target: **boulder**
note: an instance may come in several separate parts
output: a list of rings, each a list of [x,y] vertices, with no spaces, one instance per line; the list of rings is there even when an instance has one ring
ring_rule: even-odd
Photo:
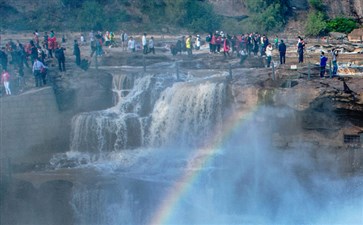
[[[347,36],[346,34],[338,32],[330,32],[329,35],[331,38],[338,39],[338,40],[346,38]]]

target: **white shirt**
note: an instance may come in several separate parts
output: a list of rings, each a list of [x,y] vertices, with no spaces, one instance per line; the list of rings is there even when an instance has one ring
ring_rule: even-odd
[[[147,45],[147,40],[145,35],[143,35],[142,38],[142,44],[143,46]]]
[[[135,40],[131,39],[128,41],[128,49],[130,49],[130,50],[135,48]]]
[[[272,56],[272,50],[273,50],[272,46],[267,46],[266,51],[266,56]]]
[[[33,74],[36,70],[40,71],[42,67],[43,68],[48,68],[40,61],[38,60],[34,62],[32,72],[33,70]]]

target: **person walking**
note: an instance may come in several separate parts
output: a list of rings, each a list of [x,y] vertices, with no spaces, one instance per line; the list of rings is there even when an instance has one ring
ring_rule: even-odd
[[[279,53],[280,59],[280,64],[285,64],[286,58],[286,46],[283,40],[281,40],[279,45],[278,46]]]
[[[74,44],[73,55],[75,55],[76,59],[76,61],[75,61],[77,66],[80,66],[81,64],[81,54],[78,42],[76,41],[78,40],[74,40]]]
[[[1,75],[1,81],[5,88],[6,95],[11,95],[10,84],[10,75],[6,69],[3,69],[3,71]]]
[[[323,78],[324,78],[324,77],[326,70],[326,66],[328,59],[325,55],[324,52],[321,52],[320,61],[320,77]]]

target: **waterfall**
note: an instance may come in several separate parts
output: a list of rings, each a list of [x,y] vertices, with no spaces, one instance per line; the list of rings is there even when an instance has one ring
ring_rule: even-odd
[[[118,151],[131,148],[177,144],[190,145],[201,144],[205,138],[218,131],[218,127],[220,127],[226,102],[227,85],[222,81],[212,80],[205,82],[183,82],[175,83],[173,76],[157,75],[140,77],[136,80],[124,75],[117,75],[113,80],[118,100],[112,108],[102,111],[82,113],[74,117],[72,121],[71,146],[72,151],[90,152],[102,154],[106,152]],[[129,92],[125,96],[122,91],[126,89]]]
[[[226,107],[226,85],[222,82],[206,82],[204,83],[179,83],[171,87],[164,91],[155,106],[151,118],[151,125],[149,135],[150,145],[154,146],[171,145],[191,145],[203,143],[203,139],[206,139],[216,132],[220,129],[224,110]]]

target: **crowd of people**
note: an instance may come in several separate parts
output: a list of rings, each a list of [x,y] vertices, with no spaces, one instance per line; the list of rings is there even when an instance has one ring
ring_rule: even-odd
[[[7,95],[11,95],[9,83],[11,76],[8,69],[9,63],[14,68],[13,73],[18,74],[18,86],[24,86],[24,67],[31,69],[35,83],[35,87],[40,87],[46,84],[46,79],[48,67],[47,63],[55,57],[58,62],[58,67],[60,72],[66,71],[65,64],[65,52],[66,48],[62,47],[57,39],[54,31],[44,32],[42,40],[37,30],[33,33],[33,37],[29,42],[24,44],[17,40],[16,42],[10,39],[0,51],[0,63],[2,70],[1,80]],[[266,67],[270,67],[271,65],[274,52],[278,52],[280,64],[286,64],[286,44],[276,36],[271,42],[266,34],[253,33],[237,35],[231,35],[227,34],[222,31],[217,31],[207,35],[203,41],[199,34],[192,38],[192,35],[184,36],[169,47],[173,56],[185,53],[189,56],[193,56],[193,50],[200,51],[202,43],[205,42],[210,54],[222,53],[225,59],[233,57],[235,55],[240,58],[240,65],[250,56],[261,57],[265,57]],[[155,53],[155,48],[154,37],[148,38],[147,33],[143,33],[140,40],[136,40],[133,36],[129,36],[123,29],[119,35],[119,42],[114,32],[91,31],[88,36],[90,49],[90,57],[97,56],[101,56],[105,54],[103,47],[120,47],[122,51],[135,52],[139,50],[144,54]],[[81,66],[81,51],[80,46],[88,45],[86,38],[84,34],[80,34],[79,39],[74,40],[73,47],[73,53],[76,65]],[[299,36],[296,47],[298,55],[298,62],[303,64],[305,43],[302,37]],[[328,59],[323,51],[320,58],[321,76],[327,73],[325,69]],[[337,72],[337,51],[332,51],[333,77]],[[66,41],[64,34],[61,39],[62,43]],[[32,66],[29,66],[29,60]]]

